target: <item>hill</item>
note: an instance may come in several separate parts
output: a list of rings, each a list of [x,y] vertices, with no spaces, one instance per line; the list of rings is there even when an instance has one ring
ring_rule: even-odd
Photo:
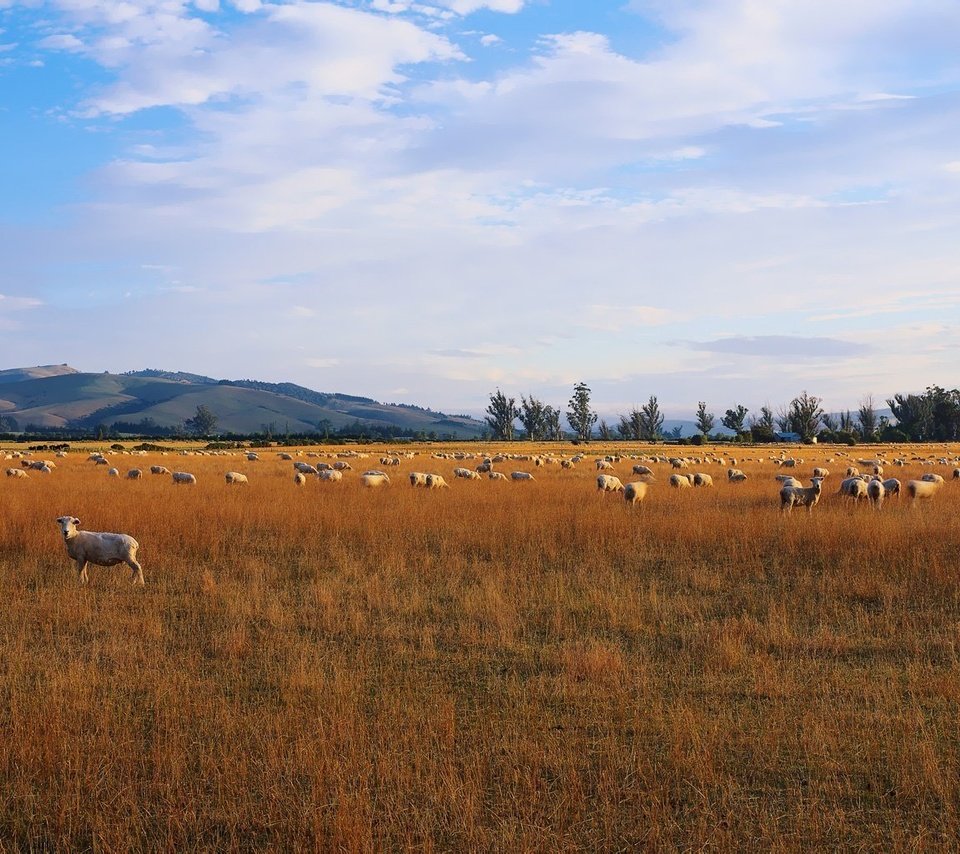
[[[0,416],[13,420],[21,429],[29,425],[60,430],[94,430],[101,424],[125,432],[175,429],[195,414],[198,406],[206,406],[218,417],[217,432],[247,434],[269,431],[273,434],[331,432],[356,425],[370,431],[387,429],[396,434],[434,433],[462,438],[478,437],[484,425],[479,421],[409,405],[382,404],[370,398],[334,393],[319,392],[291,383],[269,383],[250,380],[221,380],[190,373],[147,370],[120,374],[79,372],[65,365],[40,368],[19,368],[0,371]]]

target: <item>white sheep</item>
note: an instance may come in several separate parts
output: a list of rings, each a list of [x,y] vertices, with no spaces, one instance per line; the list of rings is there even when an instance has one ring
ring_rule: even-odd
[[[246,457],[247,461],[253,462],[255,461],[259,461],[259,457],[257,453],[253,452],[247,452]]]
[[[822,479],[818,477],[811,478],[812,487],[783,486],[780,491],[781,511],[791,512],[794,506],[807,506],[808,512],[812,512],[813,507],[818,503],[822,492]]]
[[[943,485],[945,483],[945,479],[941,475],[933,473],[926,473],[921,476],[920,480],[936,483],[939,485]]]
[[[841,483],[837,494],[852,498],[856,501],[867,496],[867,485],[861,476],[853,476],[844,479]]]
[[[501,472],[495,471],[488,472],[488,477],[490,480],[507,481],[508,479],[506,475]]]
[[[901,482],[895,478],[887,478],[883,483],[885,495],[895,495],[899,496],[901,491]]]
[[[640,464],[632,466],[632,473],[636,475],[647,475],[652,476],[653,472],[648,466]]]
[[[6,468],[6,476],[19,479],[26,479],[28,476],[24,470],[15,468]]]
[[[846,472],[846,476],[847,478],[859,476],[860,473],[858,468],[854,466],[848,466]]]
[[[293,464],[294,469],[299,472],[305,474],[310,474],[317,475],[317,469],[312,465],[308,463],[300,461],[295,461]]]
[[[378,471],[367,471],[361,475],[361,482],[363,486],[371,488],[385,486],[390,484],[390,479],[385,473]]]
[[[597,476],[597,490],[603,492],[612,492],[623,491],[624,487],[619,478],[611,475],[601,474]]]
[[[693,476],[693,485],[696,487],[713,487],[713,479],[711,475],[703,473],[695,473]]]
[[[352,470],[352,466],[347,462],[342,460],[339,460],[333,463],[333,469],[337,470],[342,471]]]
[[[126,478],[131,480],[142,479],[143,473],[141,469],[132,469],[127,472]]]
[[[646,482],[628,482],[623,488],[623,492],[625,501],[632,506],[643,500],[647,493],[648,486]]]
[[[818,477],[822,479],[826,479],[830,473],[828,469],[821,467],[815,467],[813,470],[813,476]]]
[[[150,468],[151,473],[155,475],[170,474],[169,469],[164,466],[160,465],[152,465]]]
[[[334,482],[338,482],[342,481],[343,476],[341,471],[332,469],[326,469],[318,471],[318,479],[322,481]]]
[[[533,481],[534,479],[533,475],[529,473],[520,471],[513,471],[510,476],[512,480],[517,481]]]
[[[943,482],[922,479],[918,480],[910,480],[907,484],[907,491],[914,503],[919,500],[928,500],[933,498],[941,486]]]
[[[427,474],[422,472],[412,472],[408,475],[412,487],[427,487]]]
[[[729,468],[727,472],[728,482],[735,483],[747,481],[747,474],[736,468]]]
[[[953,469],[952,478],[954,480],[960,480],[960,468],[955,468]]]
[[[110,477],[119,477],[119,469],[115,468],[116,467],[112,467],[108,469],[107,474]]]
[[[883,481],[878,477],[874,477],[867,485],[867,495],[876,509],[880,509],[885,497],[885,489]]]
[[[225,480],[226,484],[248,484],[248,479],[246,475],[242,473],[234,471],[229,471],[225,473]]]
[[[429,489],[436,489],[449,488],[449,486],[442,476],[437,474],[429,473],[426,476],[426,481],[425,486]]]
[[[560,462],[561,468],[569,470],[575,469],[576,465],[572,459],[562,459]]]
[[[196,477],[191,473],[179,471],[174,471],[171,476],[173,483],[177,485],[182,484],[196,485],[197,481]]]
[[[301,486],[305,485],[306,481],[306,476],[303,472],[295,471],[293,481],[296,486]]]
[[[289,453],[285,452],[279,452],[277,455],[279,460],[284,461],[289,461],[293,460],[293,456]]]
[[[677,474],[671,474],[669,480],[670,487],[677,489],[683,489],[692,487],[692,483],[689,476]]]
[[[613,470],[613,464],[609,461],[605,459],[599,459],[595,461],[597,471]]]
[[[80,520],[72,516],[61,516],[56,519],[63,536],[68,556],[76,561],[80,584],[88,584],[87,565],[91,563],[101,566],[111,566],[121,563],[129,565],[132,571],[132,583],[139,585],[145,584],[142,568],[136,559],[139,544],[134,538],[126,534],[83,531],[79,530]]]

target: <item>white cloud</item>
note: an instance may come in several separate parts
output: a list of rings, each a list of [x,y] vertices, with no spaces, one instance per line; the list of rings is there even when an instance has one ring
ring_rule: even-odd
[[[83,49],[84,43],[73,34],[55,34],[43,38],[37,44],[38,47],[45,50],[60,50],[74,52]]]

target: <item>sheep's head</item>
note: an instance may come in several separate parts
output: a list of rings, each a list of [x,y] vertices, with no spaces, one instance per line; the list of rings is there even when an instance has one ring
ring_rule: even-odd
[[[77,529],[80,524],[80,519],[70,516],[61,516],[56,519],[64,539],[67,540],[77,535]]]

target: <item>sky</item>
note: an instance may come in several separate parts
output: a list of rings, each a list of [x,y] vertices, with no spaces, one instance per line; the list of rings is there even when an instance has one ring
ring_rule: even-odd
[[[805,389],[835,410],[934,385],[960,386],[960,5],[954,0],[327,0],[276,2],[255,0],[0,0],[0,368],[64,362],[86,372],[153,368],[276,381],[459,412],[479,413],[497,388],[565,407],[575,382],[585,381],[601,414],[624,412],[655,394],[668,417],[693,417],[699,399],[719,414],[736,404],[777,407]]]

